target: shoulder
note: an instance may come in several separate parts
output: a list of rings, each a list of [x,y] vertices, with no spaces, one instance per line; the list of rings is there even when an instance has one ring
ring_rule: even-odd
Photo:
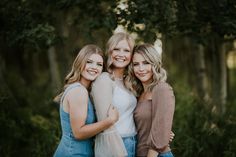
[[[107,72],[102,72],[104,73],[100,73],[102,74],[98,76],[98,78],[109,79],[111,79],[110,74]]]
[[[166,82],[160,82],[156,85],[155,85],[152,91],[152,93],[157,94],[155,93],[164,92],[173,92],[173,88]]]
[[[88,95],[88,92],[86,88],[84,86],[80,85],[78,86],[76,86],[69,90],[67,96],[69,99],[72,99],[80,97],[85,97],[85,99]]]
[[[103,82],[107,84],[107,83],[112,82],[112,80],[109,73],[105,72],[102,73],[102,74],[97,77],[93,84],[99,83],[103,83]]]

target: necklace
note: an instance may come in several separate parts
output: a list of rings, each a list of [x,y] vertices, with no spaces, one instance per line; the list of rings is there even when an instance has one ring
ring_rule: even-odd
[[[115,77],[115,80],[122,81],[123,81],[123,78],[121,78]]]

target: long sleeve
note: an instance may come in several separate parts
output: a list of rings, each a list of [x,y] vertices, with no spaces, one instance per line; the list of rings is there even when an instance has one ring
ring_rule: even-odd
[[[155,150],[159,152],[163,151],[167,148],[169,144],[169,140],[171,131],[173,118],[175,106],[175,99],[172,88],[166,83],[162,82],[161,82],[156,86],[155,86],[152,92],[152,124],[149,136],[148,142],[150,147]]]
[[[92,85],[91,95],[95,106],[97,119],[100,121],[106,118],[109,107],[110,106],[112,102],[113,82],[110,77],[108,73],[102,73],[96,80]],[[95,141],[95,157],[123,157],[127,155],[127,153],[121,137],[114,126],[109,127],[111,128],[105,130],[101,133],[96,136]]]

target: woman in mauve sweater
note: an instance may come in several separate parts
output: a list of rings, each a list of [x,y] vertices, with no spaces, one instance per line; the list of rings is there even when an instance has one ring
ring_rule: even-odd
[[[166,81],[166,71],[162,67],[161,55],[157,52],[153,45],[149,44],[143,44],[135,47],[133,55],[132,62],[129,67],[129,78],[133,83],[130,85],[128,85],[130,90],[134,92],[137,97],[139,97],[137,106],[134,112],[134,117],[137,130],[138,134],[137,157],[173,157],[169,144],[173,118],[175,106],[175,99],[174,94],[172,88]]]

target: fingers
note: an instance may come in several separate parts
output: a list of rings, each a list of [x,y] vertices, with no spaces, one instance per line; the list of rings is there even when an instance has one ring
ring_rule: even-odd
[[[174,138],[175,135],[171,130],[170,137],[169,141],[172,142]]]

